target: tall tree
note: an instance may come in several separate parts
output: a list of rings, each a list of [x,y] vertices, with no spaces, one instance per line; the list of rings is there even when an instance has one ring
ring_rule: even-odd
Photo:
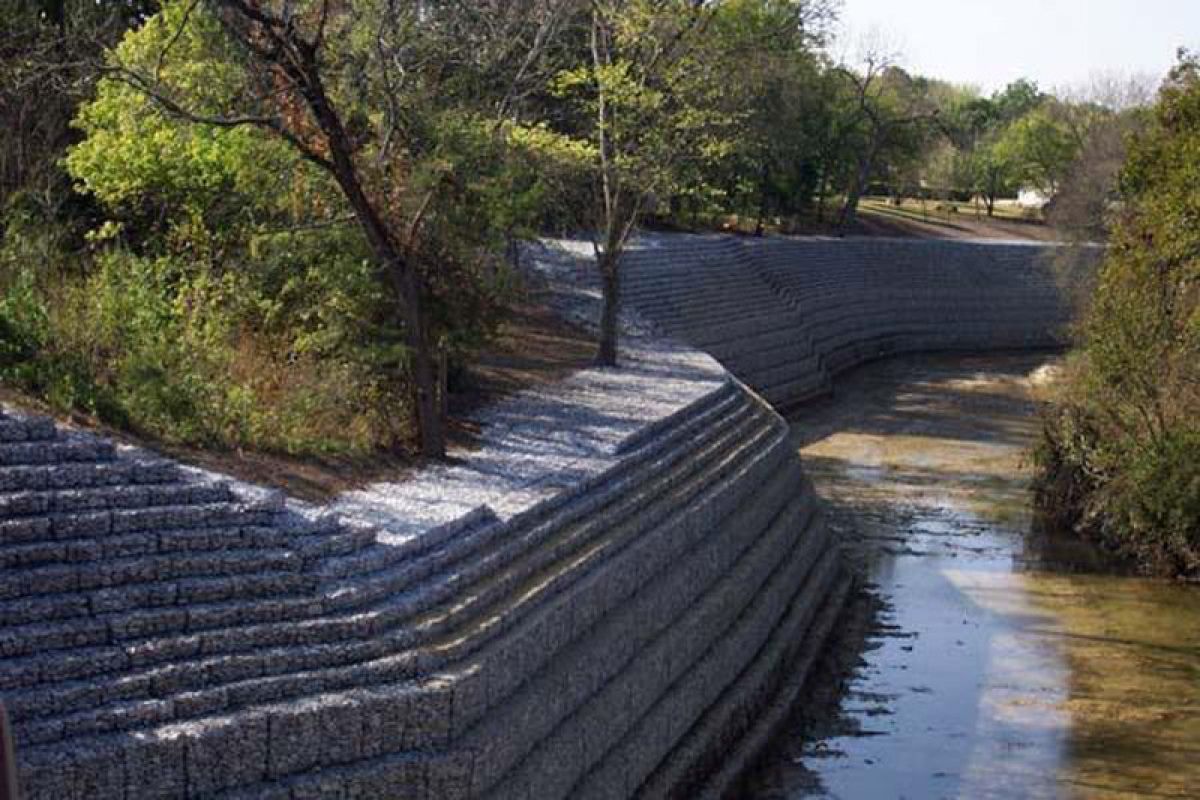
[[[854,168],[849,178],[838,222],[839,229],[845,230],[854,224],[857,214],[859,202],[888,149],[892,148],[901,154],[920,148],[925,129],[937,118],[940,113],[909,74],[894,64],[894,57],[879,45],[870,45],[862,55],[862,69],[839,67],[835,72],[849,85],[849,126],[857,154]]]
[[[1118,177],[1130,144],[1148,125],[1157,78],[1144,76],[1122,76],[1102,75],[1064,94],[1059,105],[1065,109],[1079,144],[1078,154],[1060,184],[1053,203],[1047,210],[1048,221],[1067,236],[1099,241],[1107,239],[1110,224],[1114,221],[1112,212],[1119,207]]]
[[[1002,197],[1012,195],[1017,189],[1017,170],[1012,151],[1003,145],[997,134],[992,134],[976,146],[970,155],[972,187],[977,196],[983,199],[988,217],[994,216],[997,201]]]
[[[1177,64],[1164,83],[1147,124],[1130,148],[1120,181],[1122,204],[1105,256],[1093,302],[1079,330],[1082,340],[1066,385],[1048,419],[1038,459],[1042,468],[1038,501],[1060,521],[1097,536],[1154,570],[1193,579],[1200,576],[1200,225],[1192,223],[1200,206],[1200,59],[1182,50]]]
[[[422,453],[436,458],[444,453],[443,398],[439,366],[441,341],[435,314],[440,298],[455,293],[454,280],[447,280],[446,252],[429,225],[436,204],[455,195],[455,175],[439,166],[437,117],[429,113],[447,96],[453,96],[462,111],[488,111],[497,121],[512,114],[531,86],[544,79],[537,65],[570,4],[554,0],[527,3],[477,2],[414,5],[392,0],[370,0],[352,5],[334,0],[175,0],[158,19],[171,28],[158,55],[132,64],[117,57],[108,66],[109,75],[143,93],[160,111],[197,125],[227,128],[254,126],[286,142],[299,156],[330,176],[368,243],[381,278],[390,289],[410,357],[407,378],[411,380]],[[214,104],[203,88],[172,79],[183,72],[165,69],[186,28],[210,13],[219,33],[211,44],[240,73],[241,91]]]
[[[714,84],[724,87],[727,75],[738,75],[738,92],[719,91],[718,102],[724,116],[737,123],[707,179],[721,191],[720,197],[729,209],[754,214],[756,234],[761,235],[770,210],[797,211],[810,205],[817,181],[816,161],[826,114],[823,106],[821,49],[827,43],[836,8],[824,0],[735,0],[720,5],[694,60],[708,63]]]
[[[1041,105],[1046,96],[1039,88],[1036,82],[1025,78],[1021,78],[1008,84],[1004,89],[994,93],[990,101],[994,113],[993,122],[1002,127],[1009,125]]]
[[[1055,194],[1077,154],[1082,142],[1061,119],[1057,119],[1048,105],[1041,105],[1008,126],[1001,136],[997,146],[1014,166],[1019,179],[1034,186],[1048,195]]]
[[[708,121],[687,115],[684,86],[693,76],[686,61],[713,16],[714,6],[699,0],[591,0],[586,33],[587,61],[560,74],[555,83],[560,96],[570,101],[576,112],[571,133],[589,144],[595,191],[581,214],[592,231],[603,295],[596,363],[610,367],[617,364],[621,255],[653,198],[670,188],[679,160],[694,150],[689,138],[704,134]]]

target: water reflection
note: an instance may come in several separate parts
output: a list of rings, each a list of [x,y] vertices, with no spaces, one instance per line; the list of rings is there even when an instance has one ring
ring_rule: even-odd
[[[855,798],[1200,797],[1200,592],[1195,588],[1112,573],[1099,554],[1073,540],[1033,531],[1023,454],[1034,434],[1030,380],[1044,360],[1026,355],[999,358],[907,359],[870,367],[852,378],[836,400],[795,419],[795,440],[830,507],[830,518],[887,608],[877,617],[835,715],[815,724],[806,708],[740,794],[757,798]]]

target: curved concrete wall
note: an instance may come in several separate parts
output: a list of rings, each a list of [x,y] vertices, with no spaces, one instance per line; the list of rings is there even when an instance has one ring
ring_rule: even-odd
[[[384,798],[718,796],[796,695],[841,605],[849,584],[780,416],[705,353],[665,341],[630,316],[621,370],[585,370],[560,383],[502,401],[483,414],[480,445],[455,464],[430,468],[404,483],[375,485],[318,509],[14,412],[0,417],[0,691],[13,721],[24,788],[29,798],[360,797]],[[1056,311],[1031,291],[1002,258],[952,282],[914,257],[896,260],[903,277],[847,268],[832,243],[799,271],[789,243],[669,237],[643,240],[628,262],[627,295],[657,326],[706,348],[777,403],[804,398],[827,387],[832,372],[860,359],[903,348],[980,345],[1002,332],[1004,344],[1045,343]],[[566,313],[595,318],[597,294],[589,261],[574,248],[538,247],[530,253],[551,301]],[[1003,303],[963,305],[953,324],[929,321],[941,302],[984,298],[978,280],[1001,280]]]

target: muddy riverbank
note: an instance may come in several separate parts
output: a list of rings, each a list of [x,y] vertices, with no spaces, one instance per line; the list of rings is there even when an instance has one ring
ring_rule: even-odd
[[[1039,385],[1053,375],[1048,356],[908,357],[868,366],[840,383],[837,396],[794,417],[793,437],[829,510],[831,522],[863,576],[864,590],[842,624],[841,644],[821,667],[821,677],[738,794],[747,798],[1045,798],[1194,797],[1200,784],[1200,589],[1125,575],[1082,543],[1035,532],[1030,507],[1026,453],[1036,434],[1035,401]]]

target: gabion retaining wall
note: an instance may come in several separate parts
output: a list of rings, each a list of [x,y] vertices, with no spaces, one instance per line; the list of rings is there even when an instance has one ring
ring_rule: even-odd
[[[1062,346],[1072,310],[1055,274],[1051,256],[1059,246],[1019,243],[873,238],[846,239],[769,237],[646,235],[631,248],[625,262],[623,298],[667,334],[712,353],[734,373],[780,409],[829,391],[833,376],[866,361],[904,352],[940,350],[985,350]]]
[[[696,346],[706,348],[774,403],[792,402],[828,388],[831,374],[859,360],[905,349],[1048,344],[1060,317],[1049,286],[1013,267],[1032,251],[906,251],[887,268],[886,247],[663,236],[638,243],[627,266],[626,297],[643,314],[626,317],[625,362],[618,370],[587,369],[555,385],[519,394],[483,412],[479,448],[400,484],[376,484],[320,509],[13,411],[0,415],[0,691],[12,720],[23,787],[28,798],[503,798],[720,796],[797,693],[842,605],[849,583],[779,414]],[[533,247],[527,256],[561,311],[586,319],[597,311],[593,270],[578,244]],[[927,252],[950,254],[936,265],[921,262]],[[658,329],[691,342],[689,347],[661,338]]]

